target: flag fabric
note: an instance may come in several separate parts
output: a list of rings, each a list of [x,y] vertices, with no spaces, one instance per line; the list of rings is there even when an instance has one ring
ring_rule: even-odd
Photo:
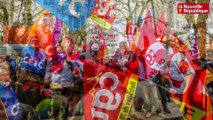
[[[144,64],[145,69],[146,67],[146,71],[147,79],[150,79],[156,75],[160,69],[160,64],[157,64],[163,62],[161,58],[157,56],[155,55],[157,54],[161,54],[161,57],[163,56],[165,48],[163,46],[160,42],[156,42],[156,38],[155,34],[154,27],[151,16],[150,11],[147,11],[146,17],[144,19],[143,24],[139,27],[139,31],[137,34],[138,36],[136,42],[137,40],[137,48],[138,48],[142,51],[142,55],[145,59]],[[159,58],[156,58],[157,57]]]
[[[30,26],[24,25],[18,24],[20,23],[15,23],[7,30],[7,34],[6,32],[5,35],[9,35],[5,37],[5,43],[14,44],[27,44],[29,43],[29,39],[27,39],[31,36],[37,36],[39,38],[42,49],[46,50],[45,49],[47,45],[47,43],[53,43],[51,42],[52,38],[52,26],[53,28],[50,18],[51,17],[50,13],[44,10],[35,22]],[[46,51],[48,51],[47,49]]]
[[[123,120],[127,119],[128,116],[131,109],[131,107],[137,86],[137,84],[138,76],[134,75],[126,74],[124,72],[111,69],[105,70],[107,69],[103,66],[105,65],[97,64],[92,61],[85,61],[84,64],[84,106],[88,106],[84,108],[85,118],[86,119],[93,119],[114,120]]]
[[[194,62],[194,65],[192,66],[195,72],[193,75],[188,75],[185,77],[185,81],[183,78],[178,79],[181,83],[181,79],[184,80],[183,83],[176,87],[177,90],[181,88],[183,92],[179,92],[178,94],[174,95],[174,100],[176,104],[180,105],[180,109],[186,119],[198,119],[207,120],[212,119],[212,109],[210,99],[208,95],[206,94],[205,89],[202,89],[205,81],[206,81],[206,77],[205,79],[206,74],[205,71],[203,71],[201,67],[200,68],[197,60],[192,62]],[[174,77],[174,75],[170,75],[173,77]],[[189,83],[186,82],[189,81]],[[186,87],[183,87],[184,86]]]
[[[137,41],[136,39],[135,41],[138,49],[139,48],[142,50],[147,49],[149,45],[150,45],[154,42],[155,42],[156,37],[155,36],[154,31],[152,18],[150,12],[151,11],[147,11],[146,17],[145,17],[142,25],[140,26],[138,31],[140,32],[136,33],[138,37],[136,37]]]
[[[137,46],[137,47],[143,49],[141,50],[147,49],[149,45],[150,45],[154,42],[155,38],[155,37],[152,33],[148,28],[147,24],[143,24],[142,31],[141,36],[140,34],[139,40]]]
[[[144,31],[143,35],[140,36],[140,38],[145,38],[141,36],[147,36],[147,38],[152,38],[150,43],[146,46],[148,46],[144,51],[145,65],[147,77],[148,81],[157,74],[160,73],[166,73],[169,79],[170,84],[172,89],[175,89],[176,93],[172,96],[175,102],[181,106],[180,109],[186,119],[205,119],[207,120],[212,119],[212,109],[209,96],[205,94],[205,89],[201,89],[206,81],[205,72],[200,66],[200,63],[198,59],[192,59],[190,55],[189,51],[186,45],[171,31],[170,31],[170,36],[167,42],[169,46],[167,49],[168,50],[167,61],[165,58],[166,45],[164,40],[166,36],[166,25],[161,22],[167,23],[166,22],[162,14],[159,19],[156,23],[156,31],[148,31],[147,27],[153,25],[146,25],[144,22],[141,31]],[[143,46],[143,42],[145,42],[145,39],[139,39],[143,41],[138,42],[138,47]],[[160,41],[152,41],[158,39]],[[157,33],[156,35],[155,37],[155,33]]]
[[[134,41],[133,45],[135,45],[131,47],[133,47],[133,52],[135,48],[135,51],[137,47],[138,48],[141,50],[143,50],[147,48],[148,45],[149,47],[150,42],[155,41],[154,39],[151,39],[144,36],[147,35],[145,32],[154,32],[154,30],[153,26],[154,26],[152,18],[150,11],[151,10],[148,10],[145,17],[143,19],[143,25],[142,23],[138,25],[137,30],[134,36]],[[151,38],[155,36],[149,35]],[[146,30],[148,31],[145,31]]]
[[[128,40],[130,48],[134,48],[132,46],[134,43],[135,38],[134,40],[134,38],[136,33],[138,30],[138,26],[133,24],[132,24],[128,21],[126,28],[127,42]]]
[[[154,27],[153,18],[149,9],[146,14],[146,16],[143,20],[145,24],[147,24],[148,27],[150,31],[154,32]]]
[[[5,33],[6,37],[5,35],[5,39],[4,43],[7,44],[26,44],[27,42],[28,32],[29,26],[25,25],[21,25],[20,23],[13,23],[13,25],[9,27],[6,27],[7,33]]]
[[[3,44],[7,44],[8,40],[8,27],[6,25],[6,21],[4,21],[3,28],[3,36],[4,34],[3,40]]]
[[[160,38],[166,35],[166,33],[167,23],[165,19],[164,14],[161,14],[159,18],[156,23],[155,28],[156,26],[155,31],[156,36]]]
[[[9,58],[10,68],[10,70],[12,70],[16,71],[17,67],[16,63],[17,65],[17,63],[15,58]]]
[[[75,31],[81,28],[84,24],[88,17],[89,17],[92,10],[95,6],[96,5],[96,1],[94,0],[77,0],[79,1],[73,0],[37,0],[35,1],[43,7],[43,8],[47,10],[54,15],[70,28],[73,31]]]
[[[58,44],[59,44],[60,41],[59,41],[62,34],[61,32],[63,31],[61,31],[62,27],[62,22],[57,18],[56,17],[55,23],[54,30],[53,30],[51,43],[49,43],[48,47],[47,45],[48,51],[47,53],[49,54],[47,57],[47,59],[51,58],[51,61],[52,65],[58,64],[62,64],[63,59],[67,58],[65,57],[67,56],[63,53],[58,53],[56,46]]]
[[[7,118],[10,120],[19,120],[21,117],[20,102],[19,104],[18,98],[15,92],[12,91],[6,87],[0,86],[0,106],[4,107],[3,108],[4,111],[5,109],[7,116]]]
[[[28,42],[27,39],[28,35],[27,37],[29,31],[27,30],[29,30],[29,26],[27,25],[18,25],[17,29],[16,27],[16,31],[17,31],[15,36],[17,36],[15,38],[17,42],[15,43],[18,44],[26,44]]]
[[[37,51],[39,52],[34,52],[34,47],[30,46],[31,45],[27,45],[23,47],[24,54],[22,60],[20,64],[20,68],[23,68],[29,70],[38,74],[44,74],[45,69],[44,67],[45,63],[46,55],[42,50]]]
[[[190,48],[189,52],[193,59],[196,59],[198,56],[198,45],[195,33],[195,31],[192,24],[191,25],[189,33],[189,36]]]
[[[56,17],[55,25],[53,33],[53,43],[55,44],[59,43],[62,33],[62,25],[63,25],[62,21],[61,21],[57,18]]]
[[[111,28],[113,23],[115,19],[115,16],[112,16],[112,12],[114,9],[113,1],[111,0],[96,0],[96,8],[95,6],[90,17],[93,21],[102,27],[108,30]]]
[[[100,46],[98,54],[98,58],[97,56],[98,59],[103,59],[105,56],[105,51],[107,47],[106,44],[106,39],[104,37],[104,33],[102,29],[100,31],[99,29],[100,37]]]
[[[29,32],[28,35],[31,36],[36,36],[38,37],[41,48],[46,54],[47,55],[47,59],[49,59],[52,53],[53,47],[53,29],[54,25],[53,27],[51,20],[50,22],[51,16],[51,15],[48,11],[44,10],[34,24],[29,28]]]

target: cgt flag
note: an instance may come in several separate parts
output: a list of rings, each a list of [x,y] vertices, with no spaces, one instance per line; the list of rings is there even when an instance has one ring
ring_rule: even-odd
[[[137,86],[138,78],[138,76],[131,74],[125,74],[121,72],[111,69],[106,70],[104,69],[103,71],[97,70],[94,71],[98,74],[90,73],[84,80],[84,106],[86,106],[84,110],[85,115],[85,120],[92,120],[96,119],[109,120],[126,120],[129,114]],[[98,65],[93,62],[88,62],[88,61],[84,63],[84,72],[85,72],[89,71],[87,69],[95,68],[100,69],[102,69],[103,65]]]
[[[96,5],[96,1],[94,0],[36,0],[36,2],[51,13],[53,14],[69,27],[72,31],[75,31],[81,28],[84,24],[87,18],[89,17],[92,10],[95,6]]]
[[[114,1],[110,0],[96,0],[96,4],[97,3],[95,8],[94,8],[90,17],[92,20],[102,27],[108,30],[111,28],[113,23],[114,23],[115,17],[116,16],[112,16],[112,13],[114,9]]]
[[[169,40],[165,41],[166,35],[165,31],[167,26],[166,22],[162,14],[155,26],[157,27],[157,31],[149,32],[144,33],[147,38],[149,38],[154,35],[154,41],[150,42],[148,47],[144,50],[144,54],[147,76],[147,78],[151,78],[157,74],[162,72],[167,75],[172,89],[175,89],[176,93],[173,96],[174,102],[180,105],[180,109],[183,113],[184,117],[187,119],[198,119],[207,120],[212,119],[212,110],[209,97],[206,93],[205,86],[204,85],[206,81],[206,71],[201,68],[200,63],[198,59],[191,58],[189,51],[186,45],[171,31],[170,33]],[[168,51],[167,58],[164,58],[166,49]],[[142,31],[148,30],[143,27]],[[166,43],[168,44],[168,48],[166,48]]]

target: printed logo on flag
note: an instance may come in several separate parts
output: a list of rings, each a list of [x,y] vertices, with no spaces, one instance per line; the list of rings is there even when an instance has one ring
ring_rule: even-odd
[[[194,57],[194,59],[198,58],[198,45],[195,33],[195,29],[194,31],[193,25],[191,25],[189,36],[190,48],[189,52],[193,59]]]
[[[130,77],[118,72],[114,71],[104,71],[106,72],[102,72],[97,75],[93,77],[87,78],[84,83],[85,83],[84,90],[85,93],[84,98],[87,101],[84,101],[84,106],[88,106],[85,109],[85,119],[90,119],[88,120],[96,119],[111,120],[115,120],[119,119],[120,120],[126,120],[129,114],[137,86],[138,78],[138,76],[132,75]]]
[[[185,3],[178,3],[177,8],[178,14],[208,14],[210,10],[209,8],[209,4],[207,3],[193,3],[189,4]]]
[[[102,27],[104,27],[104,28],[109,30],[111,28],[115,18],[116,17],[112,16],[112,11],[114,10],[113,1],[111,0],[96,0],[97,5],[95,5],[97,6],[93,9],[92,14],[90,17],[92,20]]]
[[[12,91],[6,87],[0,86],[0,107],[3,104],[4,107],[3,107],[7,113],[7,116],[9,120],[18,120],[20,119],[22,114],[21,113],[20,104],[18,100],[18,98],[15,92]]]
[[[27,46],[24,47],[24,55],[20,64],[20,68],[24,68],[28,70],[32,71],[38,74],[43,74],[44,72],[44,66],[46,55],[43,51],[36,52],[35,54],[34,49],[32,46],[27,45]]]
[[[180,102],[182,106],[180,107],[184,107],[185,111],[180,108],[183,113],[185,118],[188,119],[197,118],[212,119],[212,112],[211,108],[210,99],[205,93],[205,90],[199,88],[205,88],[204,84],[206,80],[205,71],[201,68],[199,60],[195,57],[191,56],[190,52],[186,45],[171,31],[168,41],[163,40],[166,36],[166,24],[165,18],[161,16],[155,25],[161,29],[155,29],[158,31],[153,31],[149,31],[148,26],[154,26],[152,22],[148,24],[144,23],[141,31],[145,32],[140,36],[144,41],[144,46],[144,50],[142,55],[144,56],[145,60],[147,79],[151,78],[159,73],[165,73],[169,80],[172,89],[176,90],[173,97],[176,101]],[[195,56],[197,56],[194,47],[198,46],[196,45],[194,37],[191,37],[193,42],[192,44],[193,48],[191,50],[195,51]],[[154,36],[156,32],[159,32],[158,37]],[[167,49],[167,59],[164,59]],[[167,45],[164,43],[168,43],[168,48],[164,47]],[[159,39],[159,41],[151,41]],[[145,44],[146,41],[149,44]],[[142,46],[143,44],[137,44]],[[187,111],[193,111],[191,112],[186,112]],[[194,113],[199,113],[195,115]],[[190,108],[190,110],[187,109]],[[189,114],[192,113],[194,114]]]
[[[51,13],[53,14],[68,26],[71,30],[75,31],[82,27],[83,26],[86,20],[89,16],[92,10],[95,6],[96,5],[96,1],[94,0],[36,0],[36,2]]]

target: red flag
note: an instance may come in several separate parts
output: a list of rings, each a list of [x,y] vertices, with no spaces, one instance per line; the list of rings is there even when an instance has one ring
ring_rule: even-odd
[[[147,24],[149,30],[153,32],[154,32],[153,16],[152,18],[151,13],[149,9],[146,14],[146,17],[144,19],[144,23]]]
[[[136,89],[137,83],[137,76],[126,74],[125,73],[121,71],[121,72],[111,69],[106,69],[106,67],[100,64],[96,64],[95,62],[91,61],[85,61],[84,64],[84,71],[85,75],[84,84],[84,106],[88,106],[84,108],[85,118],[86,119],[90,120],[95,119],[112,120],[123,119],[127,119],[129,113]],[[92,72],[90,71],[93,70]]]
[[[205,88],[204,84],[206,80],[205,76],[205,72],[200,66],[200,62],[196,59],[192,60],[188,50],[187,46],[183,44],[183,42],[170,32],[170,37],[168,41],[169,45],[167,59],[167,64],[164,57],[166,48],[163,40],[160,42],[157,41],[149,43],[148,49],[145,49],[144,53],[147,75],[148,79],[157,74],[162,72],[166,72],[170,78],[170,84],[172,89],[175,89],[176,93],[173,97],[175,102],[181,106],[180,109],[183,113],[186,119],[212,119],[212,110],[209,96],[205,94],[205,89],[198,89],[203,87]],[[164,21],[163,15],[162,15],[156,25],[156,32],[159,37],[165,38],[166,34],[166,25],[161,22]],[[152,32],[147,32],[147,26],[143,26],[141,30],[145,32],[143,36],[148,36],[147,38],[151,36]]]
[[[8,27],[6,25],[6,21],[4,21],[3,31],[4,35],[3,42],[4,44],[8,43]]]
[[[192,23],[191,25],[189,33],[189,37],[190,47],[189,53],[191,54],[192,58],[192,59],[196,59],[198,56],[198,44],[197,39],[195,33],[195,31]]]
[[[100,47],[97,58],[99,59],[103,59],[105,57],[106,43],[104,36],[104,33],[102,29],[98,29],[100,41],[100,46],[98,47]]]
[[[166,35],[166,33],[167,23],[165,19],[164,14],[161,14],[161,15],[156,23],[155,28],[156,26],[155,31],[155,35],[160,38],[161,38]]]
[[[93,10],[91,15],[90,18],[99,25],[109,30],[111,27],[115,19],[115,16],[112,16],[112,12],[114,9],[113,1],[111,0],[96,0],[96,6]]]
[[[142,51],[143,50],[147,48],[148,48],[148,46],[152,44],[154,41],[155,43],[156,36],[155,38],[154,32],[152,18],[150,14],[150,11],[148,11],[146,17],[144,18],[144,22],[140,28],[138,29],[142,29],[138,31],[141,31],[138,38],[137,46],[139,49],[140,47]]]
[[[148,48],[148,46],[149,46],[155,41],[155,37],[153,33],[152,35],[152,33],[148,28],[147,24],[143,24],[142,30],[142,34],[141,32],[139,39],[137,46],[137,47],[143,49],[141,50]]]
[[[17,24],[19,23],[14,23],[10,28],[9,26],[7,40],[4,42],[11,44],[25,44],[29,41],[27,41],[28,35],[28,31],[29,27],[27,25]]]
[[[52,54],[53,45],[52,42],[53,44],[52,37],[52,31],[53,25],[52,27],[50,22],[51,14],[47,11],[43,11],[36,22],[32,25],[29,31],[29,35],[32,36],[37,36],[39,39],[41,47],[41,49],[43,49],[47,55],[47,59],[49,59],[51,54]]]

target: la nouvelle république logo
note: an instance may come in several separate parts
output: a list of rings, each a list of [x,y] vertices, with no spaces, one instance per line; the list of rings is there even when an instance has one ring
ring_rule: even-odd
[[[209,8],[209,4],[207,3],[194,3],[190,4],[186,3],[178,3],[177,8],[178,14],[208,14],[210,10]]]

